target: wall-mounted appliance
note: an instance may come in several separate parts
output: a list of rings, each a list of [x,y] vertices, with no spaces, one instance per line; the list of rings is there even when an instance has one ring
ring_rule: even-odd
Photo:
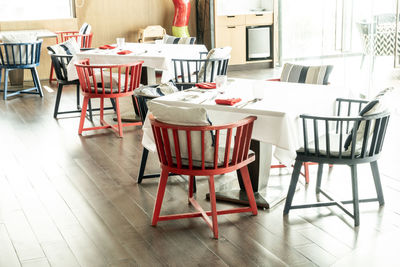
[[[272,49],[273,45],[272,36],[272,27],[267,25],[263,26],[248,26],[246,29],[246,43],[247,41],[246,50],[246,57],[247,61],[260,60],[272,59],[272,54],[273,56]]]

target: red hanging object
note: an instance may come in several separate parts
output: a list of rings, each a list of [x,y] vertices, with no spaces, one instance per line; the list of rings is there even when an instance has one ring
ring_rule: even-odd
[[[181,37],[189,37],[188,26],[190,14],[191,7],[190,0],[172,0],[175,7],[175,12],[173,21],[172,32],[174,36]]]

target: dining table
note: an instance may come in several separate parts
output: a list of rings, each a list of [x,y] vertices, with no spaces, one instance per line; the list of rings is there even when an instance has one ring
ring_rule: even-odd
[[[3,36],[32,36],[32,35],[36,36],[37,39],[48,38],[53,38],[57,37],[57,34],[55,32],[45,29],[36,29],[34,30],[20,30],[4,31],[0,31],[0,42],[3,38]]]
[[[129,43],[129,42],[120,47],[115,44],[107,45],[97,48],[79,52],[74,55],[67,67],[68,79],[70,81],[78,79],[77,71],[74,64],[80,60],[88,58],[91,64],[124,64],[139,61],[143,61],[143,70],[141,83],[147,85],[152,85],[157,84],[156,75],[156,70],[162,70],[161,83],[166,83],[174,77],[172,58],[187,59],[195,59],[200,58],[200,53],[207,53],[207,48],[203,45],[172,44],[154,43]],[[134,114],[128,113],[122,114],[122,121],[127,122],[132,122],[141,120],[138,114],[138,108],[135,99],[132,99],[135,112]]]
[[[194,88],[157,98],[152,101],[174,106],[185,107],[201,107],[205,108],[212,124],[217,125],[236,121],[248,116],[257,116],[252,133],[252,141],[250,149],[256,153],[256,160],[249,165],[250,176],[258,207],[269,208],[284,199],[289,181],[285,183],[278,182],[280,186],[270,184],[269,179],[272,156],[287,166],[291,166],[296,157],[296,150],[300,148],[303,140],[301,121],[298,116],[305,113],[323,115],[332,115],[334,111],[336,98],[345,96],[345,89],[329,85],[318,85],[245,79],[233,79],[229,78],[226,86],[222,89],[204,89]],[[247,203],[246,194],[238,174],[239,190],[228,190],[217,192],[217,199],[239,203]],[[156,149],[150,124],[147,117],[142,127],[143,131],[142,145],[151,152],[156,152]],[[241,98],[240,102],[233,105],[224,105],[216,104],[216,99],[233,99]]]
[[[207,52],[205,45],[170,44],[156,43],[125,43],[122,48],[114,44],[104,47],[110,47],[105,49],[98,48],[80,52],[74,55],[74,56],[67,67],[68,76],[69,80],[73,80],[78,79],[77,73],[74,64],[80,60],[88,58],[91,64],[124,64],[139,61],[143,61],[143,67],[145,67],[147,71],[147,84],[149,85],[156,84],[156,78],[155,71],[158,70],[162,71],[161,82],[166,82],[173,78],[173,67],[171,59],[175,58],[184,59],[199,59],[201,52]]]

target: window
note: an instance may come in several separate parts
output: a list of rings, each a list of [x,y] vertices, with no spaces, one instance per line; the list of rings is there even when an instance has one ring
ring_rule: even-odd
[[[71,18],[74,16],[72,0],[12,0],[14,1],[6,0],[0,0],[0,21],[34,20],[58,19],[65,18]]]

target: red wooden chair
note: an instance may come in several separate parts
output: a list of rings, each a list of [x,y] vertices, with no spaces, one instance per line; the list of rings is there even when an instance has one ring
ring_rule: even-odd
[[[134,89],[139,87],[143,61],[128,64],[118,65],[89,65],[89,59],[85,59],[75,64],[77,71],[82,92],[84,98],[79,128],[79,134],[85,131],[109,128],[115,130],[121,138],[123,135],[122,127],[143,124],[140,122],[122,124],[121,120],[119,104],[119,97],[132,96]],[[92,98],[100,98],[100,122],[102,126],[83,128],[85,119],[85,116],[89,100]],[[114,125],[110,125],[104,121],[104,98],[114,98],[116,107],[117,118],[118,124]]]
[[[79,31],[59,31],[55,32],[57,35],[56,40],[56,44],[62,43],[68,40],[69,39],[74,38],[77,42],[79,44],[80,48],[91,48],[92,43],[93,33],[83,34],[79,33]],[[56,81],[56,80],[53,75],[54,75],[54,67],[52,63],[51,65],[50,75],[49,78],[49,82]]]
[[[255,154],[249,154],[250,141],[254,122],[257,117],[252,116],[231,124],[219,126],[187,126],[167,124],[156,120],[152,115],[149,116],[162,170],[153,214],[152,225],[156,226],[158,221],[162,221],[198,217],[202,217],[213,232],[214,238],[218,239],[218,230],[217,215],[245,212],[252,212],[253,215],[257,215],[257,208],[249,176],[247,165],[255,160]],[[242,175],[250,206],[223,210],[216,210],[216,200],[214,184],[214,176],[231,172],[239,169]],[[169,173],[189,176],[188,197],[188,201],[198,212],[160,216],[160,212]],[[209,187],[211,211],[204,211],[193,196],[193,182],[195,176],[209,176]],[[212,136],[213,142],[207,141],[204,139],[211,138],[212,131],[216,134]],[[220,139],[226,132],[226,137],[225,141]],[[224,148],[219,148],[220,143],[225,144]],[[233,148],[230,146],[233,140]]]

